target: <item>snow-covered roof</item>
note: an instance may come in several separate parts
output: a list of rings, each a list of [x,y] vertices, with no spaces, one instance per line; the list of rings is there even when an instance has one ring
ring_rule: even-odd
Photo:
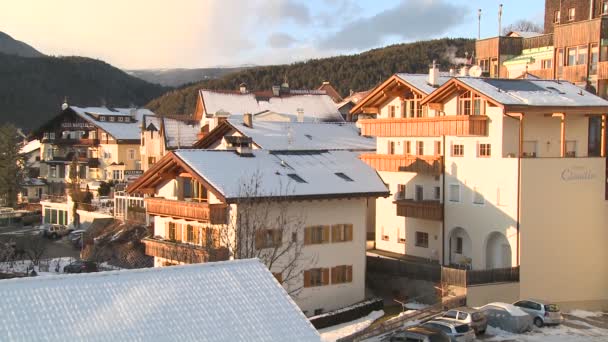
[[[528,314],[527,313],[518,307],[511,304],[500,302],[493,302],[488,304],[481,307],[481,309],[492,306],[500,308],[505,310],[511,314],[513,316],[525,316]]]
[[[161,127],[161,117],[156,116],[144,115],[143,118],[143,125],[144,129],[148,129],[151,125],[153,126],[155,130],[159,131]]]
[[[46,185],[46,181],[45,179],[37,178],[25,178],[21,181],[20,185],[23,186],[42,186]]]
[[[608,101],[590,93],[579,87],[567,81],[532,79],[499,79],[467,77],[458,77],[458,80],[482,94],[504,105],[548,106],[579,107],[591,106],[595,107],[600,106],[608,106]]]
[[[100,128],[118,140],[140,140],[141,125],[141,121],[144,115],[156,115],[148,109],[140,108],[136,109],[134,113],[135,115],[134,119],[129,122],[120,122],[100,121],[95,119],[92,115],[130,116],[132,108],[113,108],[111,109],[103,107],[86,107],[84,108],[73,106],[68,107],[71,109],[79,116]]]
[[[293,301],[264,265],[256,259],[251,259],[167,267],[105,272],[76,275],[66,275],[4,280],[0,283],[2,315],[0,322],[0,338],[4,341],[71,341],[75,340],[98,341],[167,341],[171,340],[188,341],[280,341],[286,338],[296,341],[320,341],[319,335]]]
[[[187,122],[170,118],[163,118],[164,131],[166,142],[166,147],[168,148],[191,147],[197,140],[197,135],[200,131],[199,125],[193,122]]]
[[[223,111],[232,114],[257,113],[267,110],[275,112],[296,115],[299,108],[303,109],[305,116],[311,117],[321,121],[344,121],[338,110],[336,104],[328,95],[322,94],[291,94],[286,96],[257,98],[254,93],[243,93],[223,92],[207,90],[200,90],[200,95],[203,100],[205,108],[207,114],[212,115],[219,111]]]
[[[242,120],[231,118],[227,121],[240,132],[244,135],[252,138],[253,142],[261,148],[268,150],[367,150],[372,151],[376,149],[376,141],[367,137],[360,136],[358,129],[353,123],[327,123],[263,121],[253,120],[253,128],[244,125]]]
[[[20,153],[27,154],[29,153],[37,150],[40,149],[41,145],[40,140],[36,139],[30,141],[26,144],[20,149]]]
[[[240,155],[233,151],[209,150],[177,150],[174,154],[223,195],[227,200],[241,198],[244,194],[241,188],[242,184],[249,184],[253,181],[261,183],[259,192],[251,195],[258,197],[288,196],[292,197],[329,196],[338,197],[348,195],[367,194],[388,195],[387,188],[374,169],[370,167],[358,158],[358,154],[354,152],[344,151],[271,152],[264,150],[253,150],[250,157]]]
[[[436,88],[428,83],[429,78],[429,74],[415,74],[401,73],[397,73],[396,76],[408,83],[420,91],[428,95],[436,89],[451,79],[448,73],[441,73],[438,77],[438,84]]]
[[[530,38],[540,36],[544,34],[542,33],[527,31],[512,31],[508,33],[507,36],[514,37]]]

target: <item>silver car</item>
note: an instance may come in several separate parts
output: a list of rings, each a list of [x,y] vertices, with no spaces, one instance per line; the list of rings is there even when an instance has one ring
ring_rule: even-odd
[[[469,324],[460,323],[449,320],[439,319],[435,319],[422,324],[423,328],[424,327],[440,330],[450,337],[450,341],[455,342],[470,342],[474,341],[476,336],[474,330],[470,328]]]
[[[484,334],[486,330],[487,326],[487,319],[483,313],[479,310],[467,307],[462,307],[458,308],[449,310],[442,314],[441,319],[450,320],[460,323],[468,324],[475,332],[475,334]]]
[[[518,307],[533,317],[533,322],[537,327],[541,327],[544,325],[557,325],[562,323],[564,319],[558,306],[542,300],[532,299],[522,300],[514,303],[513,305]]]

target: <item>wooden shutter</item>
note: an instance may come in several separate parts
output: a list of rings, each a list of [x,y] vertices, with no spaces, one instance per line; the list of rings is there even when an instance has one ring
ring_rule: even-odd
[[[255,248],[257,249],[261,249],[265,247],[264,244],[264,239],[266,231],[267,230],[259,230],[255,232]]]
[[[176,240],[179,241],[183,241],[182,230],[182,225],[180,224],[176,224]]]
[[[337,242],[339,238],[339,231],[340,225],[332,225],[331,228],[332,242]]]
[[[322,284],[324,285],[328,285],[329,283],[329,275],[330,269],[328,268],[323,268],[322,271]]]
[[[281,245],[282,241],[282,230],[278,229],[274,229],[273,232],[273,242],[275,247],[279,247]]]
[[[309,270],[305,270],[304,273],[304,287],[311,287],[311,277],[310,272]]]
[[[353,225],[351,224],[346,224],[345,227],[345,241],[352,241],[353,239]]]
[[[219,248],[220,246],[220,233],[218,229],[212,229],[212,236],[213,242],[212,246],[215,248]]]
[[[345,266],[346,270],[346,282],[352,282],[352,265],[347,265],[349,266]]]
[[[201,234],[201,245],[205,247],[206,245],[207,247],[207,236],[209,228],[203,227],[202,226],[200,230]]]
[[[322,243],[329,243],[330,241],[330,226],[328,225],[324,225],[323,227],[322,225],[323,231],[323,239]]]
[[[338,268],[339,268],[338,266],[336,267],[331,268],[331,282],[332,284],[336,284],[337,282]]]
[[[164,235],[167,240],[170,238],[170,233],[169,224],[167,221],[165,224],[165,235]]]
[[[311,244],[311,235],[312,235],[311,231],[312,227],[305,227],[305,235],[304,244],[307,245]]]

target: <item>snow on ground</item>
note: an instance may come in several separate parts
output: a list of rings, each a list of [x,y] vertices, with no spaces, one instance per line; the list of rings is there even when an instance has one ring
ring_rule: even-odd
[[[34,266],[34,270],[36,271],[39,276],[50,275],[63,274],[63,268],[73,262],[78,260],[72,257],[62,257],[58,258],[48,259],[41,260],[39,266]],[[6,272],[25,273],[30,269],[31,269],[32,263],[30,260],[20,260],[12,262],[6,262],[0,263],[0,271]]]
[[[567,313],[567,314],[581,318],[600,317],[604,314],[601,312],[593,312],[582,310],[576,309]]]
[[[429,307],[429,305],[427,304],[425,304],[414,301],[414,302],[405,303],[404,305],[407,309],[414,310],[420,310]]]
[[[321,340],[325,342],[335,341],[340,338],[347,336],[364,329],[371,325],[373,322],[384,315],[384,310],[380,310],[376,311],[373,311],[365,317],[360,318],[356,320],[333,326],[318,330],[321,336]]]
[[[506,341],[529,342],[604,342],[608,340],[608,330],[594,327],[587,329],[581,329],[573,328],[563,325],[549,327],[535,328],[534,331],[523,334],[515,334],[492,327],[488,326],[486,334],[489,338],[484,338],[483,341]]]

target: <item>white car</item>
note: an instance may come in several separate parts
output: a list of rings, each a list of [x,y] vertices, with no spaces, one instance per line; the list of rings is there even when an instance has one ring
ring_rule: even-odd
[[[558,306],[542,300],[532,299],[522,300],[514,303],[513,305],[518,307],[533,317],[533,322],[537,327],[541,327],[544,325],[558,325],[562,323],[564,319]]]
[[[449,320],[439,319],[435,319],[422,324],[423,328],[424,327],[440,330],[450,337],[450,340],[454,342],[470,342],[474,341],[476,336],[474,330],[467,324],[460,323]]]
[[[440,318],[446,320],[450,320],[459,323],[468,324],[475,332],[475,334],[484,334],[486,330],[487,326],[487,320],[484,314],[479,310],[467,307],[459,307],[461,308],[452,309],[447,311],[440,316]]]

